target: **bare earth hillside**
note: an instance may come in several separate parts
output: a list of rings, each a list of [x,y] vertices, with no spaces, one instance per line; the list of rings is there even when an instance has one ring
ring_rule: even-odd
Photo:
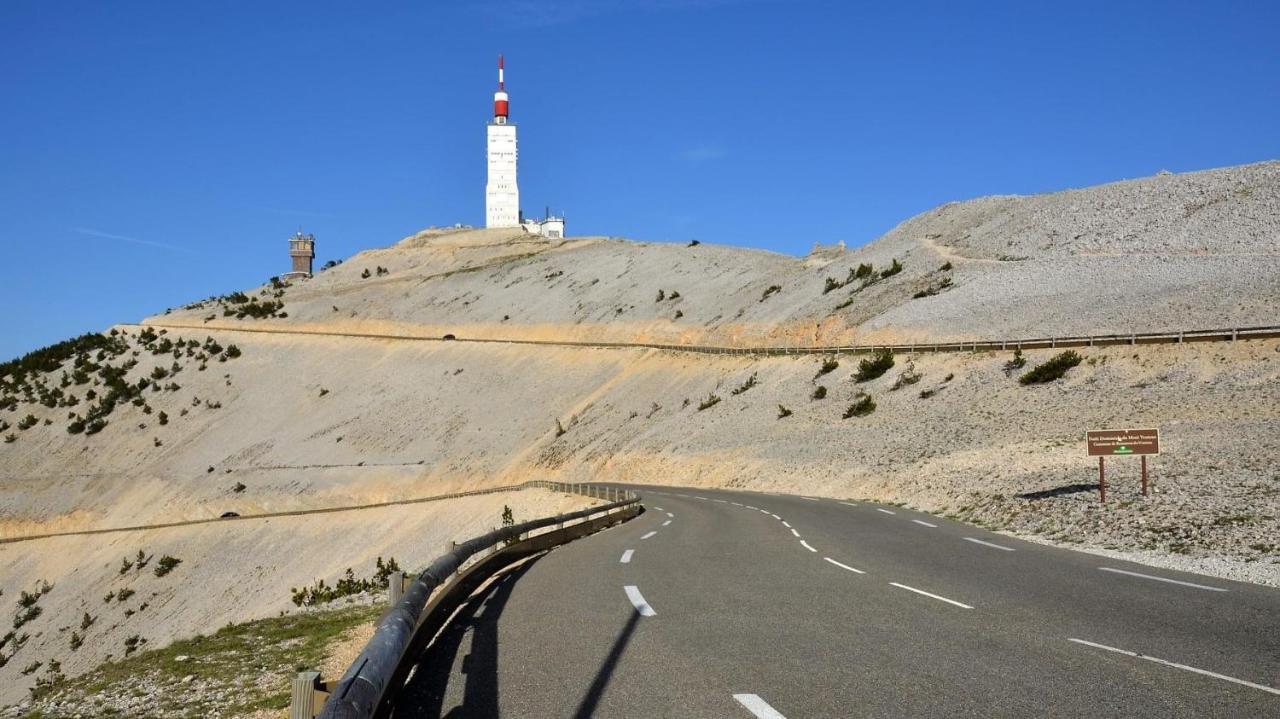
[[[997,197],[950,204],[912,218],[864,248],[820,247],[803,259],[723,246],[640,243],[603,237],[547,241],[504,230],[425,231],[389,247],[363,252],[309,279],[271,283],[115,328],[103,347],[87,345],[22,376],[1,376],[0,443],[0,537],[389,501],[536,479],[716,486],[899,502],[1020,533],[1193,570],[1280,585],[1280,357],[1276,341],[1085,348],[1082,362],[1053,383],[1027,386],[1017,378],[1056,352],[1026,352],[1026,367],[1005,369],[1012,353],[899,354],[884,376],[857,383],[858,356],[842,355],[834,368],[819,357],[714,356],[672,351],[437,341],[447,333],[463,338],[649,342],[734,345],[950,341],[1280,325],[1280,161],[1027,197]],[[211,561],[219,588],[248,580],[270,582],[270,599],[253,611],[278,612],[281,588],[398,551],[419,524],[448,514],[415,506],[376,514],[386,540],[286,570],[285,559],[255,559],[270,550],[327,552],[370,529],[354,513],[338,534],[323,519],[274,520],[241,536],[240,523],[159,531],[192,568]],[[34,620],[30,648],[64,642],[62,629],[100,606],[115,562],[136,544],[160,546],[161,534],[0,544],[0,588],[5,602],[44,579],[54,584],[49,615]],[[1155,494],[1138,497],[1136,460],[1112,461],[1113,502],[1096,501],[1096,464],[1084,458],[1084,428],[1157,425],[1165,451],[1151,463]],[[170,592],[156,609],[200,621],[239,619]],[[0,670],[4,682],[26,687],[36,677],[18,674],[38,652],[25,647]],[[152,642],[200,631],[174,619]],[[397,335],[431,340],[306,335],[298,331]],[[239,563],[217,564],[214,547],[231,547]],[[865,392],[876,405],[867,415],[849,411]],[[560,499],[529,506],[529,514],[566,508]],[[493,503],[456,529],[482,527]],[[62,658],[67,671],[84,671],[89,661]],[[416,561],[433,554],[416,543]]]

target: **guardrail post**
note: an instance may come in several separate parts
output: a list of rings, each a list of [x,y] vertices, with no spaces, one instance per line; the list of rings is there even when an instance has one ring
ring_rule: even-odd
[[[1232,338],[1231,336],[1232,341],[1234,341],[1238,339],[1239,329],[1233,329],[1232,332]]]
[[[290,719],[314,719],[328,696],[328,692],[321,689],[320,673],[316,671],[304,671],[298,673],[293,680],[290,710]]]
[[[395,606],[399,601],[403,595],[404,589],[404,573],[400,571],[396,571],[391,573],[388,578],[388,596],[389,606]]]

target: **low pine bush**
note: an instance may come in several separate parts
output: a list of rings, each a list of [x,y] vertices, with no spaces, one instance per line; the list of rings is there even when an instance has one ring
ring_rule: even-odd
[[[855,374],[855,382],[866,382],[878,378],[894,366],[894,358],[891,350],[886,348],[877,351],[870,357],[860,361],[858,370]]]
[[[843,418],[859,417],[868,415],[876,409],[876,404],[870,395],[861,392],[855,399],[854,403],[849,406],[843,414]]]
[[[1057,355],[1037,366],[1020,377],[1019,382],[1025,385],[1049,383],[1060,378],[1070,369],[1080,364],[1082,360],[1081,356],[1073,350],[1067,350]]]
[[[825,358],[814,378],[815,380],[826,374],[830,373],[839,367],[839,362],[836,358],[832,357],[830,358]]]

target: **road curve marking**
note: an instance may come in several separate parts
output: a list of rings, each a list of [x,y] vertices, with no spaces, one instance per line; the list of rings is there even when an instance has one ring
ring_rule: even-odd
[[[971,537],[963,537],[964,540],[981,545],[1010,552],[1017,551],[1013,548],[1007,547]]]
[[[937,525],[917,519],[914,519],[910,521],[926,527],[935,528],[937,527]]]
[[[786,719],[784,716],[756,694],[734,694],[733,698],[754,715],[758,719]]]
[[[865,574],[865,572],[835,560],[829,557],[824,557],[824,560],[838,567],[859,574]]]
[[[1098,567],[1099,570],[1131,576],[1201,589],[1212,591],[1223,592],[1229,591],[1228,589],[1204,585],[1178,580],[1113,568],[1105,567]]]
[[[759,511],[759,508],[749,505],[743,505],[748,509],[755,510]]]
[[[674,514],[668,511],[664,513],[670,518],[674,518]]]
[[[802,539],[800,541],[801,545],[807,549],[812,552],[816,552],[817,550]]]
[[[879,512],[885,513],[887,514],[894,515],[897,513],[896,512],[889,510],[888,510],[881,508],[876,508]]]
[[[1246,686],[1274,694],[1280,695],[1280,689],[1247,681],[1213,672],[1126,650],[1075,638],[1067,638],[1071,642],[1150,661],[1156,663]]]
[[[665,527],[671,524],[673,520],[669,519],[663,522],[661,526]]]
[[[785,527],[790,528],[791,528],[791,526],[788,522],[784,520],[780,520]]]
[[[793,528],[790,529],[792,533],[796,538],[800,538],[800,533],[799,535],[798,531]]]
[[[664,511],[662,507],[654,506],[653,509],[657,511]]]
[[[776,514],[772,513],[770,513],[770,516],[774,517],[773,518],[778,520],[781,521],[781,517]]]
[[[641,536],[640,539],[643,540],[647,539],[657,534],[656,530],[647,533]]]
[[[953,600],[922,590],[898,583],[890,581],[890,585],[945,602],[966,609],[974,609],[972,606]]]
[[[620,563],[630,563],[630,562],[635,551],[632,549],[625,550],[620,559]]]
[[[625,585],[624,591],[638,613],[642,616],[649,617],[656,616],[656,613],[643,597],[635,585]]]

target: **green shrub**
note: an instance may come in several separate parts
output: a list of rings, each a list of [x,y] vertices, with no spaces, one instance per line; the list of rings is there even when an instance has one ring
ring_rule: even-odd
[[[731,391],[731,394],[736,396],[744,393],[753,387],[758,383],[756,373],[753,373],[745,383],[736,388]]]
[[[70,638],[70,648],[74,653],[83,643],[83,639],[78,632],[73,631]]]
[[[949,261],[940,266],[940,271],[949,271],[953,269],[953,264]]]
[[[698,411],[703,411],[717,404],[722,400],[722,399],[713,393],[708,395],[708,397],[699,404]]]
[[[825,398],[827,394],[827,388],[819,384],[814,390],[811,395],[811,400],[821,400]]]
[[[846,299],[837,305],[833,308],[833,312],[846,308],[852,305],[855,299],[851,296]]]
[[[38,419],[33,414],[29,414],[17,423],[17,428],[24,431],[34,426],[38,423]]]
[[[853,273],[853,276],[857,279],[861,279],[872,276],[874,273],[874,265],[867,263],[861,263]]]
[[[894,366],[894,358],[891,350],[884,348],[875,352],[871,357],[859,361],[859,368],[855,375],[855,382],[866,382],[878,378]]]
[[[824,359],[819,369],[814,378],[815,380],[826,374],[830,373],[839,367],[839,360],[833,357]]]
[[[898,376],[895,382],[890,389],[895,391],[905,386],[912,385],[920,381],[922,375],[915,370],[914,364],[909,362],[906,368]]]
[[[827,294],[834,290],[842,288],[845,284],[831,277],[826,277],[823,294]]]
[[[1082,359],[1080,355],[1073,350],[1067,350],[1057,355],[1045,362],[1037,366],[1020,377],[1019,382],[1025,385],[1047,383],[1059,379],[1070,369],[1081,363]]]
[[[901,263],[895,258],[892,262],[891,266],[880,273],[880,277],[883,279],[897,274],[902,271],[903,267]]]
[[[181,564],[182,560],[166,554],[158,560],[153,572],[156,577],[163,577],[172,571],[177,565]]]
[[[781,286],[777,285],[770,285],[763,293],[760,302],[762,302],[769,298],[772,295],[781,291]]]
[[[778,419],[788,417],[792,415],[792,411],[780,404],[778,406]]]
[[[849,406],[843,414],[843,418],[847,419],[856,416],[865,416],[876,410],[876,404],[870,395],[861,392],[855,399],[854,403]]]
[[[366,267],[362,272],[360,276],[362,279],[366,279],[370,277],[372,275]]]
[[[665,298],[665,293],[663,289],[659,289],[657,293],[656,302],[661,303]]]
[[[122,588],[117,592],[116,597],[117,602],[123,603],[125,601],[136,593],[134,590],[127,588]]]
[[[1004,363],[1003,369],[1006,376],[1010,376],[1013,372],[1025,366],[1026,361],[1022,353],[1021,349],[1016,349],[1012,359]]]

